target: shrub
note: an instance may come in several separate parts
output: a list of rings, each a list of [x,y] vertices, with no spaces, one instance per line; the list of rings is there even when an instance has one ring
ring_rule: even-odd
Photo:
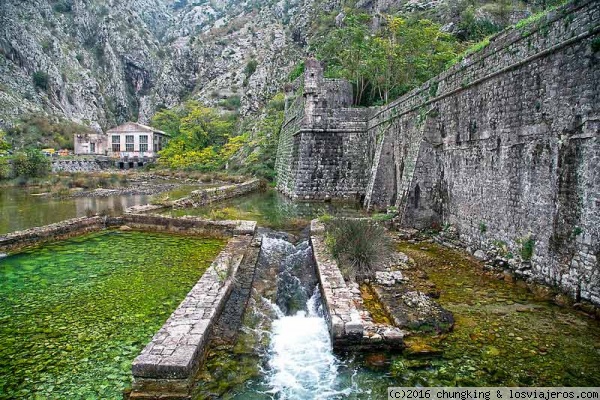
[[[303,61],[299,63],[295,65],[295,66],[289,74],[287,79],[291,82],[302,75],[304,73],[305,67],[304,61]]]
[[[48,90],[49,86],[49,76],[46,72],[37,70],[39,71],[34,72],[33,76],[33,80],[35,87],[36,87],[43,90]]]
[[[25,152],[20,152],[15,155],[13,159],[13,167],[14,175],[16,176],[25,178],[40,177],[47,175],[50,171],[50,161],[40,150],[29,150]]]
[[[258,64],[258,63],[255,59],[251,59],[247,64],[245,68],[244,72],[246,75],[246,77],[251,77],[249,76],[253,75],[257,68]]]
[[[59,0],[54,4],[53,8],[55,12],[60,13],[68,13],[72,11],[72,1],[68,0]]]
[[[10,179],[12,175],[12,171],[7,157],[0,157],[0,180]]]
[[[351,281],[360,281],[373,278],[375,271],[389,259],[391,253],[392,243],[384,228],[365,219],[337,219],[327,222],[326,233],[326,243],[332,254],[338,261],[345,279]]]
[[[535,245],[535,239],[530,235],[526,236],[526,237],[518,239],[517,241],[520,245],[520,256],[523,261],[530,261],[533,257]]]

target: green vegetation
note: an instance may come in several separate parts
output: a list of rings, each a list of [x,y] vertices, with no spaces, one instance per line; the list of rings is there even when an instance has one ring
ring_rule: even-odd
[[[40,150],[31,149],[24,152],[19,152],[14,155],[12,159],[12,168],[13,170],[11,175],[15,177],[30,178],[42,177],[46,175],[50,172],[50,161]]]
[[[206,107],[197,102],[187,102],[183,106],[172,109],[165,109],[156,113],[151,121],[154,126],[172,135],[172,139],[167,148],[161,152],[160,163],[168,168],[204,171],[214,171],[225,170],[237,173],[248,174],[273,180],[275,174],[274,169],[279,133],[283,119],[284,99],[282,94],[277,94],[263,110],[263,114],[254,120],[248,119],[240,124],[236,114],[220,113],[214,109]],[[235,98],[231,105],[237,105]]]
[[[53,6],[54,11],[58,13],[68,13],[72,11],[72,0],[56,0]]]
[[[49,76],[46,72],[42,71],[36,71],[33,75],[33,82],[36,88],[46,91],[49,89]]]
[[[478,41],[485,37],[492,35],[502,30],[504,26],[488,19],[477,18],[475,7],[471,4],[462,11],[460,15],[460,21],[458,24],[458,30],[457,37],[463,41]],[[499,13],[503,13],[506,5],[506,1],[501,1]]]
[[[224,115],[220,115],[216,110],[204,106],[197,102],[191,101],[175,109],[159,111],[152,119],[152,125],[172,135],[172,139],[166,149],[161,152],[160,163],[170,168],[180,168],[207,171],[216,169],[222,166],[222,160],[219,153],[220,148],[226,143],[234,127],[234,120]],[[233,143],[228,148],[232,148]]]
[[[373,221],[382,222],[386,221],[390,221],[397,216],[397,213],[378,213],[376,214],[375,214],[371,217]]]
[[[289,74],[288,77],[288,81],[293,81],[299,77],[304,73],[305,67],[304,61],[302,61],[295,66]]]
[[[366,219],[334,219],[326,223],[326,237],[325,241],[334,258],[338,260],[340,268],[345,279],[351,281],[362,281],[366,279],[372,279],[378,267],[382,266],[391,254],[392,243],[384,228]]]
[[[441,292],[438,302],[454,314],[456,323],[453,331],[448,335],[414,336],[407,339],[407,352],[392,358],[392,383],[400,379],[405,385],[442,386],[598,386],[600,382],[598,347],[600,333],[598,321],[581,315],[568,307],[560,307],[538,298],[520,282],[513,284],[497,279],[495,273],[486,271],[474,261],[455,251],[437,245],[422,243],[402,244],[399,249],[415,260]],[[411,348],[429,349],[429,354],[410,353]]]
[[[284,108],[285,104],[284,95],[280,93],[274,96],[264,109],[262,115],[244,127],[245,133],[247,140],[239,147],[239,151],[230,158],[230,168],[240,173],[252,175],[274,181],[275,177],[275,163],[280,131],[284,116]]]
[[[593,52],[597,52],[600,51],[600,37],[597,37],[593,39],[591,43],[591,47]]]
[[[535,239],[530,235],[527,236],[519,239],[518,238],[517,242],[520,246],[520,256],[523,261],[530,261],[533,257],[535,245]]]
[[[10,179],[12,176],[12,168],[7,157],[0,157],[0,181],[3,180]]]
[[[224,108],[230,111],[235,111],[239,109],[241,105],[241,99],[239,95],[235,95],[237,96],[232,96],[219,102],[219,106]]]
[[[479,231],[481,234],[485,234],[486,233],[488,229],[486,224],[484,222],[480,222],[479,225]]]
[[[441,26],[429,20],[414,20],[391,16],[386,16],[382,27],[375,34],[371,34],[371,17],[366,14],[350,14],[345,18],[343,27],[336,28],[323,40],[315,44],[319,58],[327,61],[326,76],[348,79],[354,85],[355,105],[369,105],[389,102],[441,72],[449,61],[455,57],[457,49],[457,43],[453,36],[441,31]]]
[[[249,79],[255,72],[257,68],[258,64],[258,63],[253,57],[252,59],[248,61],[244,70],[245,77],[243,83],[244,88],[248,85]]]
[[[7,135],[4,131],[0,130],[0,156],[6,154],[10,148],[11,147],[7,139]]]
[[[36,148],[73,149],[74,134],[79,134],[94,133],[89,127],[57,117],[40,114],[30,114],[22,117],[15,127],[8,129],[6,133],[6,140],[12,143],[14,149],[17,150],[29,148]]]
[[[224,244],[222,240],[147,233],[111,231],[89,235],[37,248],[3,259],[0,265],[0,322],[0,356],[4,361],[0,367],[0,398],[19,398],[122,399],[122,391],[131,383],[131,363],[206,269]]]

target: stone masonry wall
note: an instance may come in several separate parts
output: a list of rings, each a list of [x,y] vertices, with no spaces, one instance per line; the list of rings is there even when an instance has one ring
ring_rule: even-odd
[[[363,323],[353,301],[353,296],[340,271],[335,260],[331,258],[324,242],[324,225],[314,219],[311,223],[311,242],[324,306],[326,319],[331,337],[333,348],[337,350],[349,347],[358,343],[363,339]]]
[[[520,275],[560,287],[577,299],[582,298],[600,305],[600,227],[600,174],[599,170],[600,78],[598,43],[600,2],[578,1],[552,14],[532,27],[507,32],[495,38],[487,48],[375,114],[369,123],[370,128],[383,130],[379,159],[367,197],[367,206],[376,208],[394,204],[400,208],[404,225],[422,228],[452,225],[456,227],[463,242],[473,248],[501,249],[512,267]]]
[[[99,231],[103,229],[125,225],[140,230],[175,232],[180,232],[188,234],[205,235],[212,237],[229,237],[236,235],[253,234],[256,225],[255,221],[211,221],[196,217],[184,217],[180,218],[157,215],[132,214],[115,217],[103,217],[97,216],[76,218],[40,227],[0,235],[0,253],[14,252],[26,247],[69,238],[86,233]]]
[[[181,303],[132,364],[133,383],[130,398],[144,399],[167,398],[189,398],[194,376],[202,360],[212,333],[213,326],[219,317],[236,282],[236,273],[252,240],[251,234],[233,237]]]
[[[113,162],[107,158],[105,159],[77,159],[69,160],[57,159],[53,159],[51,167],[53,172],[86,172],[106,170],[113,167]]]
[[[371,111],[367,109],[349,108],[352,103],[352,87],[347,81],[332,79],[324,79],[320,62],[310,59],[305,62],[306,67],[302,85],[296,93],[288,93],[288,98],[295,96],[293,100],[288,100],[285,119],[280,136],[276,166],[278,189],[293,198],[307,200],[336,198],[341,199],[361,199],[365,192],[374,152],[373,144],[366,129],[367,118]]]
[[[577,299],[585,299],[600,305],[600,112],[600,1],[576,0],[529,25],[504,32],[491,39],[489,45],[386,107],[359,110],[362,115],[346,121],[346,109],[320,107],[317,98],[328,97],[305,88],[310,76],[305,75],[303,124],[299,132],[290,134],[289,158],[296,161],[289,165],[284,192],[299,198],[322,198],[324,193],[334,198],[349,193],[363,194],[368,208],[398,207],[404,225],[418,228],[455,226],[465,244],[473,248],[501,251],[512,269],[520,275],[560,287]],[[353,153],[352,168],[358,165],[367,171],[352,171],[351,179],[342,180],[349,172],[342,161],[347,161],[345,143],[353,143],[362,156]],[[338,137],[336,127],[347,128],[351,122],[352,134],[340,128]],[[366,125],[361,125],[360,116],[365,118]]]
[[[264,182],[258,179],[251,179],[251,180],[238,184],[227,185],[218,187],[197,190],[192,192],[189,196],[177,200],[171,205],[175,208],[198,207],[206,205],[215,202],[236,197],[264,188]]]

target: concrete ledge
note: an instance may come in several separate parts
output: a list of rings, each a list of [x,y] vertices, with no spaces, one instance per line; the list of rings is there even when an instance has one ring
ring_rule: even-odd
[[[351,291],[347,286],[335,260],[331,258],[321,235],[324,231],[323,224],[315,220],[311,222],[311,243],[315,260],[326,317],[334,349],[341,349],[358,343],[362,340],[364,328],[362,320],[354,304]]]
[[[187,398],[192,380],[200,364],[214,324],[219,317],[234,285],[236,273],[252,240],[252,235],[234,236],[213,262],[190,292],[132,364],[132,372],[134,380],[131,398],[153,398],[157,396],[164,398],[167,391],[169,398]]]
[[[253,179],[239,184],[235,184],[193,191],[190,196],[177,200],[172,203],[173,208],[191,208],[203,206],[213,202],[240,196],[260,189],[264,187],[264,183],[258,179]]]

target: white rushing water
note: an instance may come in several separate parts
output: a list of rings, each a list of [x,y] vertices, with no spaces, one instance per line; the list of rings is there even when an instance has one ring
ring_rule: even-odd
[[[339,362],[333,354],[329,332],[324,318],[318,311],[320,304],[320,295],[317,287],[307,304],[308,312],[300,311],[293,316],[281,316],[273,321],[271,341],[268,363],[267,382],[270,388],[269,392],[279,399],[299,400],[304,399],[326,399],[346,395],[352,392],[352,388],[337,390]]]

